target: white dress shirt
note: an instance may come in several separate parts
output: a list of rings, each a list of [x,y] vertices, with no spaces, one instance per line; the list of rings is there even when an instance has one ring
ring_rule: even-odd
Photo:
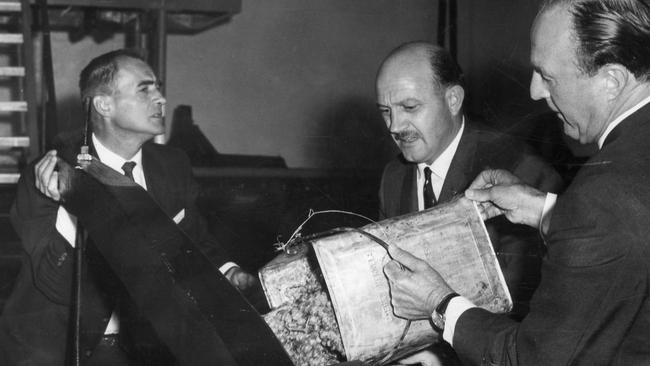
[[[439,199],[440,194],[448,171],[459,144],[464,128],[464,116],[461,125],[461,126],[455,137],[447,147],[431,165],[424,163],[419,163],[417,166],[417,186],[418,208],[420,211],[424,209],[424,202],[423,191],[425,179],[424,172],[424,168],[428,167],[432,170],[431,179],[433,189],[436,199]]]
[[[445,316],[445,327],[443,333],[443,338],[453,346],[453,342],[454,329],[457,322],[462,313],[470,308],[475,307],[469,300],[462,297],[455,297],[449,302]],[[626,118],[650,102],[650,95],[640,102],[620,115],[611,122],[610,122],[598,141],[598,147],[601,149],[607,137],[612,131],[617,126]],[[557,198],[557,194],[547,193],[544,206],[539,225],[541,230],[544,225],[545,219],[553,210]]]

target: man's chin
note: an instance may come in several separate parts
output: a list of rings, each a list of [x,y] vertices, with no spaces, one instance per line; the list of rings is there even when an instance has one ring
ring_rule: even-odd
[[[563,122],[563,131],[566,136],[574,140],[581,142],[581,138],[578,130],[565,122]]]
[[[424,161],[424,158],[420,156],[417,154],[410,153],[403,150],[402,149],[402,154],[405,160],[409,162],[418,164]]]

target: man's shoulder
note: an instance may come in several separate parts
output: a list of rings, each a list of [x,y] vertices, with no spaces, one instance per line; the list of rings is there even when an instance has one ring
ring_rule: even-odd
[[[500,161],[506,163],[510,162],[513,163],[524,155],[534,155],[533,151],[525,137],[510,133],[507,131],[501,131],[482,123],[473,121],[467,127],[467,132],[465,133],[466,143],[474,144],[478,156],[487,161]]]
[[[416,164],[406,161],[401,154],[392,159],[385,165],[383,175],[384,179],[390,177],[401,176],[412,169],[416,166]]]
[[[528,144],[523,137],[512,134],[506,131],[499,130],[484,123],[475,121],[471,121],[466,127],[467,131],[465,135],[473,141],[480,148],[504,149],[511,148],[517,148],[519,149],[524,147]]]
[[[177,162],[184,163],[189,163],[189,159],[186,153],[182,150],[178,148],[162,144],[156,143],[152,141],[148,141],[142,146],[143,154],[158,159],[167,161],[171,163]]]
[[[84,135],[82,129],[77,129],[75,130],[70,130],[59,133],[52,139],[52,148],[57,150],[58,156],[70,163],[75,163],[77,156],[84,141]],[[88,137],[89,141],[90,137]]]

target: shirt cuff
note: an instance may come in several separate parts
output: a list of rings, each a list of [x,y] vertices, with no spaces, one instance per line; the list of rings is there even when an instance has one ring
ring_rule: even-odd
[[[453,338],[457,321],[462,314],[468,309],[476,307],[471,301],[461,296],[458,296],[451,299],[449,303],[445,312],[445,324],[443,332],[443,339],[453,346]]]
[[[75,247],[76,230],[77,222],[77,218],[69,213],[63,206],[59,206],[57,213],[56,221],[55,226],[57,230],[66,240],[72,247]]]
[[[238,266],[236,263],[232,262],[227,262],[220,267],[219,266],[219,270],[224,276],[231,268],[235,267],[239,267]]]
[[[557,194],[551,193],[547,193],[542,213],[539,224],[539,231],[543,237],[547,232],[549,227],[551,214],[556,202],[557,198]]]

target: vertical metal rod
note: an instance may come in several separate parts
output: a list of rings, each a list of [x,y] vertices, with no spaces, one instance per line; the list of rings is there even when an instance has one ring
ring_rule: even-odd
[[[77,222],[75,245],[75,273],[73,313],[73,325],[74,329],[73,333],[72,366],[81,366],[81,324],[82,302],[83,261],[85,245],[84,231],[80,224]]]
[[[447,0],[439,0],[438,13],[437,41],[439,46],[444,47],[445,45],[447,22]]]
[[[76,227],[75,248],[75,259],[73,301],[72,315],[73,323],[72,362],[73,366],[81,366],[81,329],[82,299],[83,267],[84,269],[84,255],[86,242],[85,234],[81,224],[77,221]],[[83,143],[80,149],[80,153],[78,156],[78,165],[80,160],[90,158],[88,145],[91,137],[92,98],[86,97],[83,101],[85,119]]]
[[[41,17],[41,29],[43,36],[43,76],[45,80],[47,91],[46,95],[47,99],[42,101],[45,107],[46,115],[43,123],[45,143],[46,148],[51,144],[54,137],[58,132],[58,128],[56,99],[52,54],[49,19],[47,0],[37,0],[36,2],[39,8],[39,13]]]
[[[166,68],[166,53],[167,43],[166,20],[167,13],[163,5],[157,12],[157,20],[156,49],[156,70],[158,79],[162,82],[161,93],[165,94]],[[165,134],[155,136],[154,141],[162,145],[165,141]]]
[[[452,57],[457,60],[457,0],[450,0],[449,9],[449,50]]]

